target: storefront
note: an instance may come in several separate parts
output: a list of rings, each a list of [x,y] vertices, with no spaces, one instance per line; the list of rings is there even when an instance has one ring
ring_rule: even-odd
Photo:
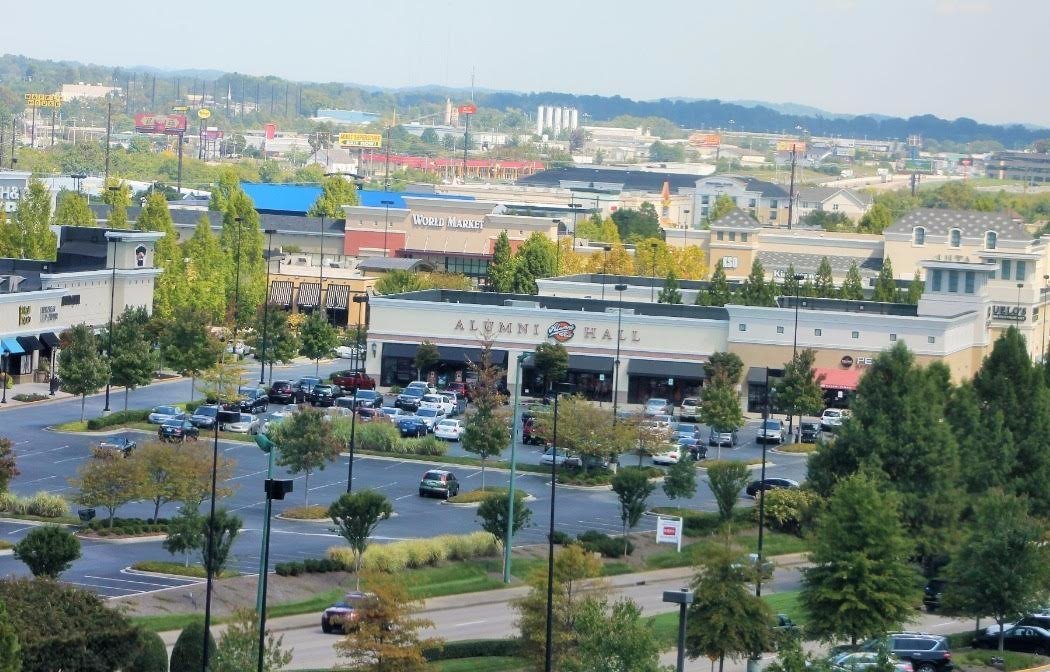
[[[367,302],[356,300],[373,292],[377,278],[363,274],[355,269],[328,266],[323,269],[310,263],[310,258],[306,255],[295,254],[273,259],[270,263],[270,284],[267,296],[270,305],[286,311],[308,315],[320,310],[324,305],[324,313],[329,323],[340,328],[354,327],[367,322]]]
[[[439,360],[430,370],[428,374],[439,388],[444,388],[449,382],[470,382],[476,378],[471,368],[481,362],[482,348],[472,348],[443,345],[438,345]],[[412,381],[419,379],[415,359],[419,347],[419,343],[383,343],[379,366],[379,376],[380,384],[386,386],[403,386]],[[490,358],[492,364],[505,370],[507,362],[507,350],[492,349]],[[503,384],[504,388],[506,384],[505,378]]]
[[[678,406],[685,397],[697,397],[704,381],[704,367],[701,363],[686,361],[656,360],[642,360],[638,359],[629,361],[627,369],[628,377],[628,391],[627,402],[632,403],[643,403],[650,398],[665,398]]]

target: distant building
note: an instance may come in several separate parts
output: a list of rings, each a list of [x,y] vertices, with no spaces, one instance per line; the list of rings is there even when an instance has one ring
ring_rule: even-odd
[[[100,84],[86,84],[81,82],[76,84],[62,84],[60,92],[63,101],[70,101],[76,99],[100,99],[112,94],[120,95],[122,91],[121,87],[107,86]]]
[[[578,128],[579,113],[576,108],[540,105],[537,109],[536,124],[536,135],[542,135],[549,132],[556,136],[564,130],[574,131]]]
[[[320,149],[312,154],[307,161],[307,165],[315,164],[321,167],[326,173],[357,174],[358,170],[357,154],[348,150],[339,148],[329,148],[327,149]]]
[[[702,222],[709,218],[717,198],[723,195],[731,198],[735,206],[748,214],[763,225],[770,226],[787,226],[789,198],[789,192],[779,185],[749,177],[733,175],[712,175],[695,181],[694,222]]]
[[[1029,183],[1043,183],[1050,182],[1050,154],[1044,153],[1003,151],[993,154],[986,162],[986,173],[989,178],[1000,179],[1022,180]]]
[[[841,213],[856,223],[872,206],[872,199],[870,195],[860,192],[848,189],[833,187],[799,187],[796,192],[796,208],[794,214],[795,223],[812,212],[821,211],[832,213]]]
[[[314,121],[348,125],[364,125],[376,122],[381,119],[381,115],[357,110],[323,109],[318,110],[316,115],[313,119]]]

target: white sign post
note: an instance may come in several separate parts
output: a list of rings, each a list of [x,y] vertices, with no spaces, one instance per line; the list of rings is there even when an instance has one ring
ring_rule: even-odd
[[[683,521],[682,517],[666,518],[661,516],[657,518],[656,539],[656,543],[671,543],[676,544],[679,553],[681,549],[683,531]]]

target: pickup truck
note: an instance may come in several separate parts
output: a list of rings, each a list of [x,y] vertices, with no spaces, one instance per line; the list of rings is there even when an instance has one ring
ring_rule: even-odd
[[[332,383],[338,386],[347,392],[351,394],[358,389],[375,390],[376,384],[374,380],[361,371],[344,370],[333,373],[331,377]]]

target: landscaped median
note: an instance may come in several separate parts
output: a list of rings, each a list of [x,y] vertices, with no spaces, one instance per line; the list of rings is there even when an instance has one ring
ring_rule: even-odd
[[[331,521],[328,512],[328,507],[319,505],[308,505],[306,506],[293,507],[286,509],[276,516],[278,519],[313,522],[318,522]]]
[[[196,564],[187,565],[183,563],[164,561],[140,561],[131,565],[130,569],[142,572],[198,578],[207,578],[206,570],[202,565]],[[238,572],[231,570],[222,570],[217,578],[229,578],[240,576]]]

